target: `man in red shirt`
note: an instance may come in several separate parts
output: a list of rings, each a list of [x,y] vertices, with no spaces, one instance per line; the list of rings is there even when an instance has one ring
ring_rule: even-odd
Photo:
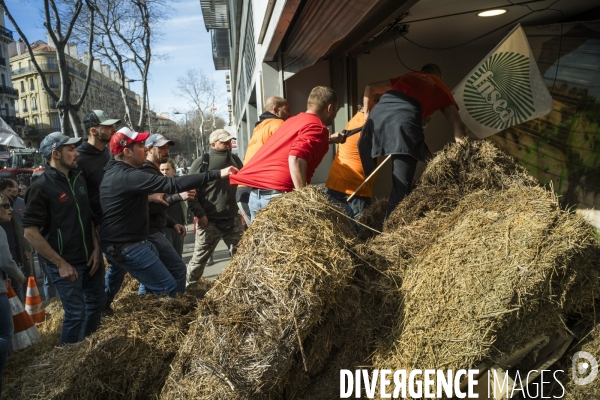
[[[367,121],[363,129],[358,146],[363,168],[367,176],[375,169],[377,157],[392,155],[392,172],[393,186],[386,213],[386,219],[405,196],[409,194],[418,161],[425,161],[429,152],[425,143],[422,122],[440,109],[453,128],[455,140],[460,143],[465,135],[464,127],[457,110],[456,103],[450,91],[441,78],[441,70],[436,64],[426,64],[421,71],[412,72],[397,78],[367,85],[364,94],[364,102]],[[375,99],[380,95],[382,96],[375,107]]]
[[[307,104],[307,111],[299,114],[286,120],[264,145],[260,148],[252,158],[239,172],[235,177],[231,176],[229,181],[233,184],[240,184],[253,188],[249,200],[249,205],[252,221],[260,208],[266,206],[271,199],[287,192],[305,187],[310,182],[315,170],[327,152],[330,143],[343,143],[345,136],[340,133],[329,134],[327,126],[332,124],[337,113],[338,106],[337,95],[333,89],[326,87],[318,86],[311,91]]]

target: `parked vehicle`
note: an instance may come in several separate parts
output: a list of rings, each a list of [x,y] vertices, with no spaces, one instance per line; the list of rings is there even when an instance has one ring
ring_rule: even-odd
[[[5,154],[4,158],[0,153],[0,162],[4,160],[4,165],[0,165],[0,177],[9,177],[17,180],[18,184],[24,184],[28,186],[38,177],[43,173],[45,162],[43,155],[36,149],[30,148],[25,148],[23,149],[11,149],[7,156]]]

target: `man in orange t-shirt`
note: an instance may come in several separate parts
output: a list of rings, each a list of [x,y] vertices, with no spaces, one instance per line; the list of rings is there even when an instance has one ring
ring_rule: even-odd
[[[268,98],[264,106],[264,112],[260,115],[259,120],[256,124],[245,154],[243,165],[247,165],[250,160],[256,153],[273,134],[290,116],[290,109],[287,100],[281,97],[274,96]],[[236,194],[236,202],[248,226],[251,224],[250,210],[248,204],[250,193],[252,188],[243,185],[239,185]]]
[[[391,155],[392,169],[392,189],[386,213],[386,220],[400,201],[409,194],[418,161],[425,161],[429,153],[423,133],[423,121],[440,109],[452,127],[455,139],[459,143],[465,135],[464,127],[460,118],[455,101],[449,89],[442,80],[440,68],[434,64],[427,64],[419,71],[409,73],[397,78],[367,85],[364,94],[365,112],[367,119],[360,138],[358,147],[364,171],[368,175],[375,169],[377,157]],[[374,101],[378,95],[382,95],[376,106]]]
[[[373,178],[363,186],[354,198],[348,203],[347,198],[364,182],[366,178],[361,161],[358,149],[358,142],[360,137],[360,133],[366,121],[363,111],[361,108],[347,124],[342,132],[347,136],[345,143],[339,145],[334,160],[330,169],[326,185],[330,199],[335,203],[340,204],[351,218],[357,219],[362,213],[371,203],[373,183],[376,180]]]

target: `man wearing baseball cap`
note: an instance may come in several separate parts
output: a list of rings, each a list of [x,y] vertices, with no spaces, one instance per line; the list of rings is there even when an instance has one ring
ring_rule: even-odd
[[[157,193],[176,194],[202,186],[213,180],[237,173],[237,168],[231,167],[199,174],[172,178],[146,173],[139,169],[145,163],[147,152],[145,142],[151,134],[133,132],[127,128],[122,128],[113,135],[110,144],[110,150],[116,157],[107,164],[104,178],[100,186],[100,201],[103,213],[103,219],[100,232],[102,250],[106,253],[108,261],[124,269],[145,286],[146,291],[157,295],[166,294],[173,296],[177,293],[178,285],[172,274],[160,259],[156,247],[148,240],[150,235],[148,204],[148,194]]]
[[[189,207],[198,219],[198,225],[196,231],[194,252],[187,269],[187,286],[197,281],[202,277],[206,265],[221,238],[228,247],[230,255],[233,256],[237,250],[237,246],[243,234],[242,224],[236,201],[237,185],[230,184],[228,180],[213,181],[197,190],[197,195],[187,202]],[[211,133],[209,138],[211,146],[207,157],[201,157],[194,161],[191,167],[191,174],[208,170],[225,168],[231,166],[239,169],[243,165],[241,160],[231,152],[231,141],[233,137],[225,129],[218,129]]]
[[[47,262],[46,267],[61,299],[65,315],[62,328],[60,344],[74,343],[97,330],[105,301],[103,277],[104,273],[99,243],[97,239],[95,226],[98,222],[90,207],[87,185],[77,167],[78,153],[75,146],[80,144],[81,139],[68,137],[59,132],[49,134],[41,143],[39,151],[46,157],[48,164],[43,174],[30,187],[26,196],[26,208],[23,218],[25,237],[44,258]]]
[[[110,153],[108,148],[108,144],[112,136],[116,131],[115,125],[122,121],[118,119],[110,119],[103,110],[93,110],[86,114],[83,121],[88,138],[79,145],[77,149],[79,155],[77,163],[88,186],[90,203],[93,211],[99,219],[101,216],[101,209],[99,201],[99,187],[104,175],[104,168],[110,159]]]
[[[172,218],[167,215],[167,206],[165,202],[169,205],[189,199],[188,191],[178,194],[166,195],[162,193],[156,193],[157,197],[162,203],[152,201],[149,197],[149,234],[148,239],[157,249],[159,258],[174,278],[177,284],[177,292],[183,293],[185,289],[186,266],[172,244],[165,235],[167,229],[173,229],[183,237],[186,233],[186,228],[182,225],[177,224]],[[163,176],[159,169],[161,163],[166,162],[169,157],[169,146],[176,144],[171,140],[167,139],[161,134],[153,134],[146,139],[145,143],[148,150],[146,161],[140,170],[150,174]],[[112,301],[120,289],[126,272],[125,270],[116,266],[111,266],[106,274],[105,285],[107,296],[107,302],[106,309],[109,310]],[[144,285],[140,285],[139,294],[145,294],[146,290]],[[196,192],[192,190],[192,198]]]

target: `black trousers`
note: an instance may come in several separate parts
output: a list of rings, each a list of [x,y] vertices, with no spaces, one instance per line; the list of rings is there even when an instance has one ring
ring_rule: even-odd
[[[407,154],[396,154],[391,157],[392,167],[392,180],[393,184],[386,212],[386,219],[389,217],[399,203],[410,193],[412,186],[412,181],[414,177],[418,160]]]

